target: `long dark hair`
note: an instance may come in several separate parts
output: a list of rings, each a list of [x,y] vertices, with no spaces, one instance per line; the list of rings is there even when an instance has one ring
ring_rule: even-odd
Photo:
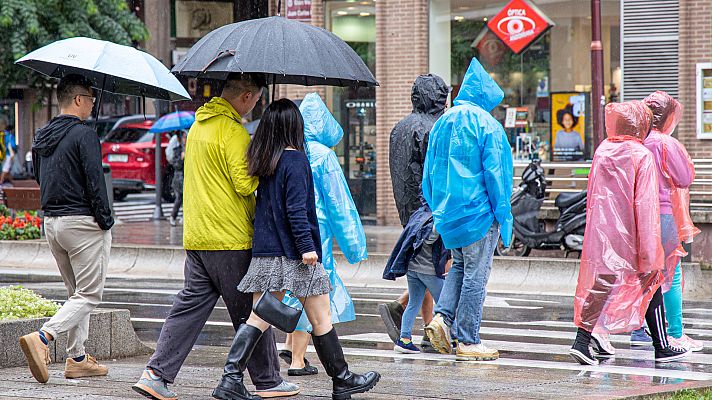
[[[273,175],[277,167],[278,162],[285,148],[290,147],[304,153],[304,124],[302,116],[295,103],[287,99],[281,99],[271,103],[262,115],[260,123],[248,148],[247,154],[248,162],[248,174],[260,177]]]

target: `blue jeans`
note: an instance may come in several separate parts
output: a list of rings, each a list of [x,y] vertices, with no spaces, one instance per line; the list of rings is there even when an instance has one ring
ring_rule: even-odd
[[[682,315],[682,275],[681,266],[679,263],[675,270],[670,290],[663,294],[666,319],[668,323],[668,334],[675,338],[680,338],[683,332]],[[660,214],[662,243],[666,258],[680,243],[676,224],[673,215]]]
[[[434,275],[429,275],[421,273],[409,271],[407,274],[409,298],[408,304],[402,316],[401,331],[401,338],[411,339],[412,328],[425,296],[425,289],[429,290],[436,303],[439,299],[445,280]]]
[[[495,246],[499,237],[499,225],[495,222],[490,228],[487,234],[480,240],[468,246],[452,250],[453,260],[452,266],[448,274],[440,297],[434,312],[441,314],[446,323],[451,327],[455,321],[454,335],[462,344],[477,344],[481,342],[479,333],[484,302],[486,295],[486,287],[490,274]]]

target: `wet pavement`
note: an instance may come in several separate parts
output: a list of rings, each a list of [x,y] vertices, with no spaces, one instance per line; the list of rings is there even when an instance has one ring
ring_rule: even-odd
[[[651,347],[630,347],[627,335],[611,336],[618,355],[598,366],[580,366],[567,355],[575,334],[572,318],[572,299],[568,296],[489,294],[485,305],[481,333],[485,343],[499,350],[502,358],[493,362],[455,362],[454,356],[434,354],[401,355],[394,352],[377,312],[377,304],[397,298],[399,289],[351,288],[358,320],[336,326],[348,359],[355,372],[374,368],[383,374],[383,379],[375,390],[354,399],[466,399],[482,397],[497,399],[550,399],[569,398],[598,399],[621,398],[712,385],[712,302],[689,302],[685,304],[684,317],[685,330],[690,336],[706,341],[705,352],[696,353],[683,363],[655,364]],[[137,357],[132,359],[109,361],[110,377],[81,380],[66,380],[61,377],[62,365],[53,365],[51,383],[44,385],[34,384],[28,372],[21,368],[0,370],[0,399],[51,398],[75,398],[98,399],[137,398],[128,388],[139,376],[147,357]],[[146,281],[109,279],[102,307],[131,309],[134,328],[144,342],[155,343],[162,323],[181,284],[177,281]],[[234,332],[223,303],[219,302],[198,341],[198,345],[179,376],[176,387],[182,399],[206,399],[219,378],[224,355]],[[317,377],[288,378],[302,385],[303,391],[299,399],[328,398],[330,385],[322,371]],[[56,282],[25,283],[50,298],[62,300],[63,284]],[[422,321],[418,320],[414,329],[415,342],[419,345]],[[311,347],[307,357],[323,371]],[[280,333],[277,341],[282,342],[285,336]]]

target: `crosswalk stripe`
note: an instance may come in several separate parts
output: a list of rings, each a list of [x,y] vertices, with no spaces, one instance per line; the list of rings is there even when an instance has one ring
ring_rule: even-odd
[[[517,342],[497,340],[486,340],[487,345],[501,351],[524,353],[559,355],[568,355],[570,345],[564,345],[543,343],[521,342]],[[644,361],[654,361],[654,353],[651,346],[638,349],[617,348],[615,358]],[[355,343],[383,344],[392,345],[392,342],[386,333],[368,333],[366,334],[344,335],[339,339]],[[708,364],[712,365],[712,354],[693,353],[684,361],[702,364]],[[412,339],[415,343],[419,343],[423,337],[418,335],[413,335]]]
[[[497,360],[481,362],[465,362],[474,366],[483,365],[495,365],[543,369],[551,369],[613,374],[671,378],[676,379],[701,381],[712,380],[712,374],[699,372],[652,368],[620,366],[612,365],[585,366],[571,362],[541,361],[537,360],[515,359],[501,357]],[[455,363],[455,356],[451,355],[429,354],[402,354],[387,350],[349,348],[343,348],[346,355],[374,358],[382,358],[405,359],[442,362],[446,361]],[[315,352],[313,347],[309,345],[308,352]]]

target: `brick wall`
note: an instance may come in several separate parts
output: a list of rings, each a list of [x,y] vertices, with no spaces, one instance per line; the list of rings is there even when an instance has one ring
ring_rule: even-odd
[[[412,85],[416,77],[428,71],[428,26],[429,4],[428,0],[389,0],[376,2],[376,77],[380,84],[376,91],[377,110],[376,123],[377,137],[376,141],[377,163],[377,220],[380,225],[396,225],[400,224],[393,196],[389,170],[389,143],[390,131],[397,122],[412,111],[410,96]]]
[[[696,137],[696,63],[712,62],[712,0],[680,0],[679,61],[679,78],[680,100],[686,109],[678,129],[678,138],[686,147],[693,158],[712,158],[712,140],[701,140]]]

